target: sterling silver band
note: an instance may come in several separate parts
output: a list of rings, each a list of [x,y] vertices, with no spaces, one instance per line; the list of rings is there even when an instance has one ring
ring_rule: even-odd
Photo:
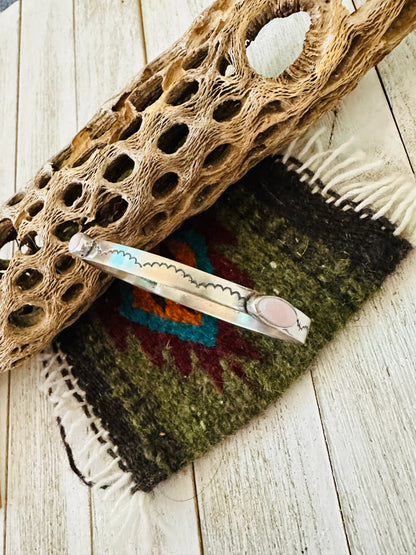
[[[222,320],[279,339],[304,344],[310,327],[310,320],[307,316],[280,297],[264,295],[248,288],[194,268],[152,253],[102,240],[95,240],[82,232],[73,236],[69,244],[69,251],[87,262],[120,279],[146,290]]]

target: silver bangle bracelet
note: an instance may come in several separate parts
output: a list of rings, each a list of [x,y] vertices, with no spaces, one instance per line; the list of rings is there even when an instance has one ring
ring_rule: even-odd
[[[152,253],[103,240],[95,240],[83,233],[76,233],[69,242],[69,251],[87,262],[120,279],[143,289],[219,319],[282,340],[304,344],[310,327],[310,319],[284,299],[276,296],[263,295],[253,290],[189,266]]]

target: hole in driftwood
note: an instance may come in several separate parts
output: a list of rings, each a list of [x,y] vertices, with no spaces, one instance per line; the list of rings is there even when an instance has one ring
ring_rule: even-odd
[[[73,162],[72,167],[74,168],[82,166],[82,165],[90,159],[94,152],[98,149],[98,145],[95,145],[91,147],[85,152],[77,159]]]
[[[40,200],[31,205],[28,209],[28,213],[32,218],[36,216],[43,208],[44,206],[44,202]]]
[[[20,242],[19,248],[22,254],[31,256],[37,253],[43,245],[42,239],[36,231],[30,231],[24,236]]]
[[[8,269],[10,262],[9,260],[1,259],[0,260],[0,278],[4,272]]]
[[[183,80],[174,87],[172,89],[169,93],[166,100],[167,104],[173,105],[175,106],[183,104],[187,102],[198,92],[199,88],[199,82],[195,80]]]
[[[28,290],[36,286],[43,279],[43,275],[37,269],[28,268],[21,273],[16,279],[15,282],[18,287],[23,290]]]
[[[17,233],[15,229],[11,220],[9,219],[4,219],[0,221],[0,249],[4,247],[8,243],[16,239]]]
[[[278,17],[268,22],[268,17],[264,16],[258,20],[252,22],[247,31],[247,38],[250,43],[246,50],[249,63],[254,70],[265,77],[277,77],[298,58],[302,51],[306,33],[309,29],[311,21],[309,14],[306,12],[291,13],[288,17]]]
[[[69,241],[73,235],[79,231],[79,225],[72,221],[67,221],[60,224],[55,228],[54,233],[56,237],[60,240],[64,242]]]
[[[231,144],[222,144],[209,153],[205,159],[205,160],[202,166],[206,168],[218,165],[225,160],[231,149]]]
[[[75,299],[83,289],[84,285],[80,283],[76,284],[74,284],[69,287],[62,296],[61,298],[63,302],[69,302]]]
[[[120,111],[125,105],[126,100],[129,94],[128,92],[124,93],[123,93],[118,100],[112,107],[112,111],[115,112]]]
[[[259,115],[258,117],[262,117],[267,115],[270,114],[282,113],[285,109],[283,104],[280,100],[276,100],[268,103],[264,105],[262,109],[260,110]]]
[[[59,257],[55,263],[55,269],[57,273],[61,275],[66,273],[67,272],[74,266],[75,262],[75,260],[70,256],[67,255],[63,255]]]
[[[185,124],[175,124],[169,129],[160,136],[157,144],[159,149],[167,154],[171,154],[175,152],[185,144],[187,138],[189,133],[189,127]]]
[[[279,126],[280,125],[276,124],[267,128],[263,131],[259,133],[256,137],[254,141],[255,144],[259,144],[263,143],[277,132]]]
[[[60,151],[50,160],[48,165],[41,173],[45,174],[50,177],[52,176],[52,171],[57,171],[66,165],[74,151],[74,144],[72,143],[65,147]]]
[[[142,116],[137,116],[122,133],[120,136],[120,140],[125,140],[129,138],[140,130],[142,123]]]
[[[179,181],[179,177],[175,172],[170,172],[165,174],[155,181],[152,190],[152,194],[154,198],[160,199],[166,197],[177,187]]]
[[[199,68],[206,58],[209,50],[208,45],[188,55],[183,62],[183,68],[186,70]]]
[[[133,159],[126,154],[122,154],[115,159],[109,164],[104,173],[104,178],[110,182],[115,183],[123,181],[129,177],[133,171],[135,163]]]
[[[149,235],[155,233],[163,222],[165,222],[167,218],[167,214],[163,212],[162,212],[155,214],[145,225],[143,230],[146,235]]]
[[[3,219],[0,223],[0,279],[3,275],[3,274],[8,268],[11,256],[12,256],[11,242],[15,240],[17,236],[17,233],[10,219]]]
[[[255,147],[248,152],[244,159],[243,163],[245,163],[249,162],[254,158],[264,151],[266,147],[264,144],[260,144],[260,145]]]
[[[69,207],[74,205],[77,200],[81,197],[83,192],[83,188],[82,184],[78,183],[70,183],[67,187],[63,195],[63,200],[65,205]]]
[[[33,305],[27,304],[21,307],[17,310],[11,313],[8,318],[9,323],[14,326],[20,328],[24,328],[31,327],[37,324],[42,318],[44,314],[44,311],[41,307]]]
[[[19,193],[15,195],[8,201],[7,205],[11,207],[16,205],[22,201],[24,197],[24,195],[23,193]]]
[[[230,76],[234,74],[235,72],[235,68],[233,64],[225,57],[221,57],[219,60],[218,65],[218,70],[221,76]]]
[[[39,176],[36,181],[36,184],[39,189],[42,189],[46,187],[50,181],[51,179],[51,175],[44,174],[40,176]]]
[[[196,208],[203,206],[212,195],[217,187],[218,187],[218,183],[214,185],[208,185],[204,187],[201,191],[199,191],[193,202],[193,206]]]
[[[128,202],[119,195],[104,201],[104,203],[97,212],[95,222],[98,225],[102,227],[106,227],[122,218],[126,211],[128,207]]]
[[[23,363],[26,359],[23,357],[17,360],[12,362],[10,366],[13,368],[17,367]]]
[[[220,104],[215,107],[213,114],[213,119],[218,122],[227,121],[231,119],[239,113],[241,109],[242,105],[242,101],[237,99],[230,99],[232,100],[227,100]]]
[[[161,75],[157,75],[152,78],[148,80],[145,84],[136,91],[133,92],[129,98],[130,102],[134,105],[137,111],[142,112],[157,101],[163,93],[162,83],[163,79]]]

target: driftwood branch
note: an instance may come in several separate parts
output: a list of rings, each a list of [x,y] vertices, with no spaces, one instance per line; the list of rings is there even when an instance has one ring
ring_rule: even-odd
[[[169,50],[144,69],[127,88],[105,105],[67,148],[46,164],[23,192],[17,195],[0,209],[0,246],[16,238],[20,247],[9,262],[0,264],[0,370],[5,370],[39,351],[62,329],[77,319],[108,284],[108,277],[67,254],[67,243],[73,232],[86,230],[93,235],[148,249],[163,239],[185,219],[209,207],[227,187],[263,158],[297,136],[355,87],[362,76],[396,46],[416,25],[416,2],[412,0],[370,0],[353,14],[349,14],[339,0],[219,0],[197,19],[189,31]],[[274,17],[285,17],[297,11],[307,11],[312,21],[300,57],[276,79],[264,78],[253,71],[246,58],[246,41],[254,39],[261,28]]]

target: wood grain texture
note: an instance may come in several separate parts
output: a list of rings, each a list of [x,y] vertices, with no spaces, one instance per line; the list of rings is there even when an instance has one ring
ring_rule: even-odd
[[[319,360],[313,373],[326,436],[350,545],[353,553],[413,553],[416,545],[414,523],[416,516],[415,480],[416,473],[415,438],[416,394],[414,369],[416,360],[414,353],[416,294],[414,288],[416,258],[413,252],[385,285],[373,301],[367,304],[357,317],[328,347]],[[403,73],[403,53],[394,51],[385,61],[383,81],[387,76],[389,66],[396,76],[395,91],[396,103],[394,117],[387,111],[388,103],[381,88],[376,86],[378,78],[374,71],[365,78],[354,93],[345,100],[337,118],[342,127],[348,120],[355,129],[362,129],[362,113],[356,107],[361,86],[363,113],[367,115],[363,139],[368,151],[386,153],[390,167],[409,174],[410,168],[396,125],[404,141],[410,160],[416,155],[411,141],[406,141],[404,129],[410,129],[413,116],[409,114],[406,102],[408,81],[416,79],[414,70],[400,83],[397,78],[399,72]],[[408,39],[406,48],[414,49],[416,38],[414,33]]]
[[[416,167],[416,97],[415,93],[416,87],[416,74],[414,70],[416,57],[416,42],[413,33],[389,56],[379,64],[378,68],[382,82],[387,94],[404,143],[406,147],[414,172]]]
[[[416,403],[414,366],[416,361],[412,346],[415,340],[415,317],[416,295],[414,288],[416,258],[414,252],[388,280],[382,290],[337,337],[322,354],[313,371],[314,382],[348,538],[352,553],[414,553],[416,538],[413,524],[416,517],[415,487],[416,483],[415,429]],[[386,58],[379,69],[383,82],[394,82],[394,118],[390,110],[391,96],[386,97],[375,69],[367,74],[356,89],[341,104],[333,122],[331,138],[333,146],[337,146],[349,135],[355,136],[358,144],[372,157],[382,157],[386,163],[386,169],[408,175],[410,180],[414,180],[407,156],[413,161],[416,152],[413,140],[407,140],[414,116],[408,108],[413,99],[409,94],[408,84],[416,81],[416,71],[409,71],[403,79],[404,68],[403,49],[407,51],[407,58],[416,47],[416,37],[414,32],[404,44]]]
[[[310,375],[308,373],[292,387],[284,397],[264,414],[239,433],[227,440],[195,464],[204,551],[208,555],[247,553],[266,555],[273,553],[293,553],[348,554],[348,548],[324,440]]]
[[[15,4],[6,13],[2,14],[0,21],[0,91],[2,91],[0,99],[0,142],[2,154],[0,158],[0,202],[4,202],[13,193],[15,186],[15,163],[16,119],[18,84],[19,24],[20,11],[19,4]],[[7,501],[7,490],[6,486],[8,453],[8,423],[9,401],[9,374],[0,377],[0,523],[0,553],[3,553],[5,532],[4,528],[5,508]],[[4,252],[5,257],[10,253]]]
[[[38,389],[40,382],[40,362],[35,362],[11,376],[8,475],[8,495],[6,511],[6,538],[5,553],[12,555],[29,553],[84,554],[90,553],[90,537],[88,492],[70,470],[48,399]],[[38,0],[23,1],[22,12],[18,138],[18,186],[22,185],[44,159],[64,144],[75,131],[75,112],[72,4],[70,0],[48,3]]]
[[[146,63],[141,25],[140,10],[137,0],[102,0],[98,3],[94,0],[74,0],[75,32],[76,84],[77,110],[78,116],[77,128],[81,128],[90,120],[100,105],[120,91],[126,84]]]
[[[415,33],[412,33],[388,56],[378,64],[378,72],[394,116],[401,134],[403,141],[406,146],[408,155],[414,171],[416,171],[416,135],[415,131],[416,125],[416,73],[415,69],[416,61],[416,46]],[[357,7],[363,5],[366,0],[354,0]]]
[[[388,279],[382,291],[338,337],[326,349],[315,368],[314,377],[330,453],[347,531],[353,553],[414,553],[416,548],[416,536],[414,524],[416,516],[416,460],[414,448],[415,443],[416,391],[414,340],[416,329],[415,319],[416,297],[414,290],[414,275],[416,259],[414,252],[402,265],[400,271]]]
[[[153,528],[152,547],[151,551],[152,555],[166,554],[173,555],[195,555],[199,553],[198,524],[195,511],[194,492],[192,480],[192,469],[188,468],[174,476],[166,482],[159,485],[151,495],[151,505],[152,517],[158,524],[158,528]],[[99,555],[151,555],[145,549],[144,543],[139,530],[128,530],[129,537],[128,541],[117,537],[117,530],[110,522],[111,509],[119,499],[117,495],[106,495],[101,492],[96,492],[93,496],[93,552]]]

